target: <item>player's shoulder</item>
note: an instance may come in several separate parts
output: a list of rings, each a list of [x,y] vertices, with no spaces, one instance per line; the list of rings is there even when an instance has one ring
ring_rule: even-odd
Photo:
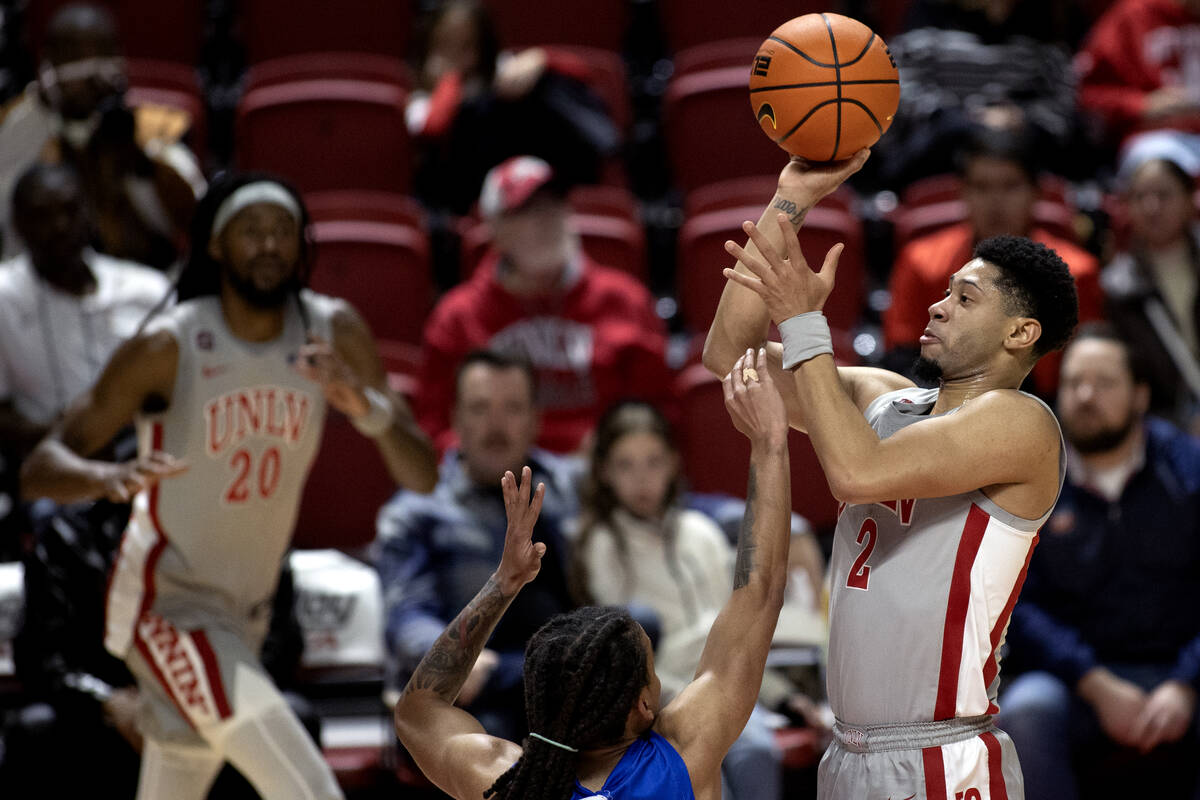
[[[149,293],[161,297],[171,286],[170,280],[161,272],[142,263],[118,258],[98,252],[89,252],[87,258],[90,266],[96,271],[98,280],[112,285],[115,290],[127,294],[136,294]]]
[[[1057,418],[1047,403],[1034,395],[1017,389],[992,389],[964,404],[962,409],[969,412],[972,420],[977,422],[983,417],[1018,437],[1022,433],[1059,439],[1061,434]]]
[[[0,300],[17,301],[28,299],[35,282],[30,262],[27,254],[22,253],[7,259],[0,261]]]

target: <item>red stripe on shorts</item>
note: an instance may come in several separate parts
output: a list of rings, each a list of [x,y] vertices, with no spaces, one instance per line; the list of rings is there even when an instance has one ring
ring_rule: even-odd
[[[936,746],[922,749],[922,756],[925,781],[925,794],[926,800],[947,800],[945,771],[941,747]]]
[[[980,735],[986,747],[988,754],[990,800],[1007,800],[1007,791],[1002,769],[1002,747],[992,732],[986,732]]]
[[[226,719],[232,716],[232,711],[227,699],[217,659],[204,631],[197,630],[190,633],[191,639],[203,662],[204,667],[220,719]]]
[[[973,504],[961,534],[950,584],[944,628],[938,687],[933,718],[937,720],[949,719],[955,716],[965,625],[971,593],[971,571],[990,517],[978,506]]]

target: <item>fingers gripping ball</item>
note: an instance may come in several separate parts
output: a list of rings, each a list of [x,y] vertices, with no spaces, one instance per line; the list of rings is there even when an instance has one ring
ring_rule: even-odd
[[[861,22],[835,13],[816,13],[799,16],[779,26],[760,47],[752,65],[749,84],[752,109],[764,132],[787,152],[814,161],[841,160],[876,142],[889,127],[899,104],[900,86],[895,62],[885,43]]]

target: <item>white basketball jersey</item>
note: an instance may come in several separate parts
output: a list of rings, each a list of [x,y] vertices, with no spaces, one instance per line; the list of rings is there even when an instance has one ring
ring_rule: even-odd
[[[977,490],[954,496],[847,505],[840,510],[831,557],[830,652],[828,666],[828,691],[832,709],[839,720],[852,725],[918,722],[996,713],[1000,647],[1040,529],[1050,512],[1033,521],[1010,515]],[[869,405],[865,417],[882,439],[928,418],[939,391],[911,388],[885,394]],[[1065,476],[1065,450],[1060,436],[1059,489]]]
[[[153,319],[147,330],[168,330],[178,343],[178,368],[169,407],[164,413],[138,415],[139,453],[161,450],[187,462],[189,470],[137,495],[114,570],[107,602],[106,647],[117,656],[128,651],[135,622],[150,609],[184,624],[195,616],[235,621],[261,616],[270,606],[284,555],[290,542],[305,480],[319,445],[326,408],[321,388],[295,372],[292,363],[307,334],[294,301],[288,302],[282,334],[269,342],[246,342],[234,336],[226,327],[218,297],[203,297],[184,302]],[[331,341],[332,299],[306,291],[302,293],[309,331]]]

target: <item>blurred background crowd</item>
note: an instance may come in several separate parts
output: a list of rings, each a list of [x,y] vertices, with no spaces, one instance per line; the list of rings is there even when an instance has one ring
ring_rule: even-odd
[[[498,631],[459,700],[498,735],[522,735],[521,660],[526,639],[549,615],[587,601],[631,605],[654,639],[665,687],[687,680],[712,617],[728,592],[730,543],[740,519],[749,448],[727,422],[719,382],[700,365],[701,344],[723,285],[724,244],[769,201],[786,156],[759,131],[746,97],[747,68],[761,40],[788,17],[834,10],[863,20],[888,42],[901,73],[901,108],[863,171],[810,212],[799,237],[810,260],[844,241],[837,289],[826,307],[839,361],[908,371],[933,304],[978,240],[1001,233],[1030,236],[1055,248],[1072,268],[1089,334],[1066,355],[1044,358],[1026,387],[1058,407],[1072,450],[1068,487],[1032,564],[1028,601],[1014,617],[1012,665],[1035,677],[1014,694],[1013,734],[1023,758],[1050,729],[1070,748],[1026,769],[1030,798],[1125,791],[1151,769],[1191,797],[1200,652],[1200,318],[1200,2],[1196,0],[769,0],[740,4],[702,0],[171,0],[114,0],[90,6],[47,0],[0,0],[0,556],[0,705],[4,718],[0,781],[53,770],[72,740],[98,765],[137,764],[127,676],[101,650],[99,600],[121,529],[110,516],[79,508],[66,524],[38,526],[18,495],[19,462],[169,289],[188,245],[191,216],[209,181],[225,170],[267,170],[297,187],[308,207],[312,289],[349,299],[370,325],[394,388],[408,399],[444,461],[434,494],[397,493],[371,444],[331,418],[302,506],[287,583],[279,594],[273,672],[312,725],[348,794],[364,797],[432,792],[392,740],[383,703],[496,563],[504,534],[499,473],[527,462],[549,489],[540,528],[554,555]],[[821,711],[824,558],[838,511],[809,444],[793,433],[794,576],[760,710],[726,763],[727,798],[806,796],[831,721]],[[232,775],[212,796],[249,793]]]

